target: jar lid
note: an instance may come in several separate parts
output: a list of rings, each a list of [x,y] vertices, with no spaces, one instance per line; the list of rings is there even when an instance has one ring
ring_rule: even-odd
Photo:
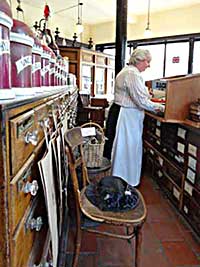
[[[0,8],[1,12],[5,14],[10,18],[12,18],[12,13],[11,8],[7,1],[5,0],[0,0]]]
[[[11,29],[12,25],[13,25],[13,21],[12,18],[11,18],[6,14],[4,12],[0,11],[0,24],[3,25],[9,29]]]
[[[34,33],[33,32],[28,25],[21,21],[14,19],[13,20],[13,27],[11,29],[11,41],[17,41],[15,42],[23,43],[30,46],[33,46],[34,40],[33,41],[34,35]]]
[[[28,35],[30,37],[34,38],[34,34],[30,27],[26,24],[23,22],[19,20],[13,19],[13,26],[11,30],[13,32],[21,34]]]
[[[12,25],[13,25],[12,14],[11,8],[7,1],[5,0],[0,0],[0,24],[1,24],[10,29],[11,29]]]

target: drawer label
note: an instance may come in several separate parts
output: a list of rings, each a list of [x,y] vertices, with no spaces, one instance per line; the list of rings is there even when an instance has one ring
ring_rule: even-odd
[[[159,146],[161,144],[159,140],[156,141],[156,142]]]
[[[150,152],[153,156],[154,155],[154,151],[151,149],[150,148]]]
[[[184,157],[183,157],[179,155],[175,155],[174,159],[175,157],[175,161],[176,160],[180,163],[184,163]]]
[[[162,167],[163,165],[163,159],[160,157],[158,157],[159,162]]]
[[[186,176],[189,181],[190,179],[190,182],[194,184],[195,182],[195,174],[192,170],[188,168],[187,171],[187,176]]]
[[[185,204],[183,209],[186,214],[188,214],[188,210],[187,205],[186,207]]]
[[[177,144],[177,150],[183,154],[184,154],[185,149],[185,145],[179,142]]]
[[[192,157],[189,156],[188,161],[188,166],[194,170],[195,172],[196,170],[196,168],[197,160]]]
[[[189,154],[194,155],[192,156],[197,157],[197,147],[191,144],[189,144],[188,149]]]
[[[186,130],[182,128],[180,128],[179,126],[177,135],[183,139],[187,138],[186,137]]]
[[[173,194],[175,198],[179,200],[180,198],[180,192],[175,188],[177,187],[173,187]]]
[[[161,122],[157,120],[156,123],[157,126],[161,126]]]
[[[193,188],[190,184],[189,186],[189,183],[185,182],[184,189],[188,194],[192,196],[193,192]]]
[[[156,136],[160,137],[161,133],[160,135],[160,129],[156,128]]]

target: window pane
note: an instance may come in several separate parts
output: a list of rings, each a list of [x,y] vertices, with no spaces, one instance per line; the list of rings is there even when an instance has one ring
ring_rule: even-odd
[[[138,46],[138,48],[145,49],[149,50],[152,56],[152,60],[150,64],[150,68],[146,69],[143,73],[142,71],[142,75],[145,81],[154,79],[161,78],[163,77],[164,59],[164,51],[165,45],[163,44],[155,44],[157,45],[152,45]]]
[[[193,61],[193,73],[200,73],[200,41],[196,41],[194,42],[194,46]]]
[[[105,69],[103,68],[98,68],[100,67],[96,68],[96,89],[95,94],[104,94],[104,91],[105,87],[104,89],[105,75]]]
[[[167,77],[179,75],[184,75],[188,73],[188,68],[189,48],[189,42],[185,42],[183,43],[177,43],[167,44],[166,49],[166,64],[165,77]]]
[[[109,49],[104,49],[103,52],[104,53],[115,56],[115,48],[110,48],[112,49],[107,48]]]

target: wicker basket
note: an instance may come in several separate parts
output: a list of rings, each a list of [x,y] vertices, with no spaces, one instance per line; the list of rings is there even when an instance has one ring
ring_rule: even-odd
[[[95,127],[97,133],[98,130],[98,142],[96,142],[97,140],[95,137],[95,136],[90,139],[88,139],[84,137],[85,143],[83,149],[84,156],[87,168],[96,168],[101,166],[102,164],[103,157],[103,153],[105,141],[105,137],[104,132],[100,125],[97,124],[92,122],[88,122],[90,123],[86,123],[81,126],[82,128],[91,127]],[[93,143],[94,139],[96,141]]]

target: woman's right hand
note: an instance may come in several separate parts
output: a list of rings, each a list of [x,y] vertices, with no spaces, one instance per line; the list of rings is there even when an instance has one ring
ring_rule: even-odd
[[[155,110],[157,113],[162,112],[163,114],[165,110],[165,106],[160,104],[158,105],[157,106]]]

